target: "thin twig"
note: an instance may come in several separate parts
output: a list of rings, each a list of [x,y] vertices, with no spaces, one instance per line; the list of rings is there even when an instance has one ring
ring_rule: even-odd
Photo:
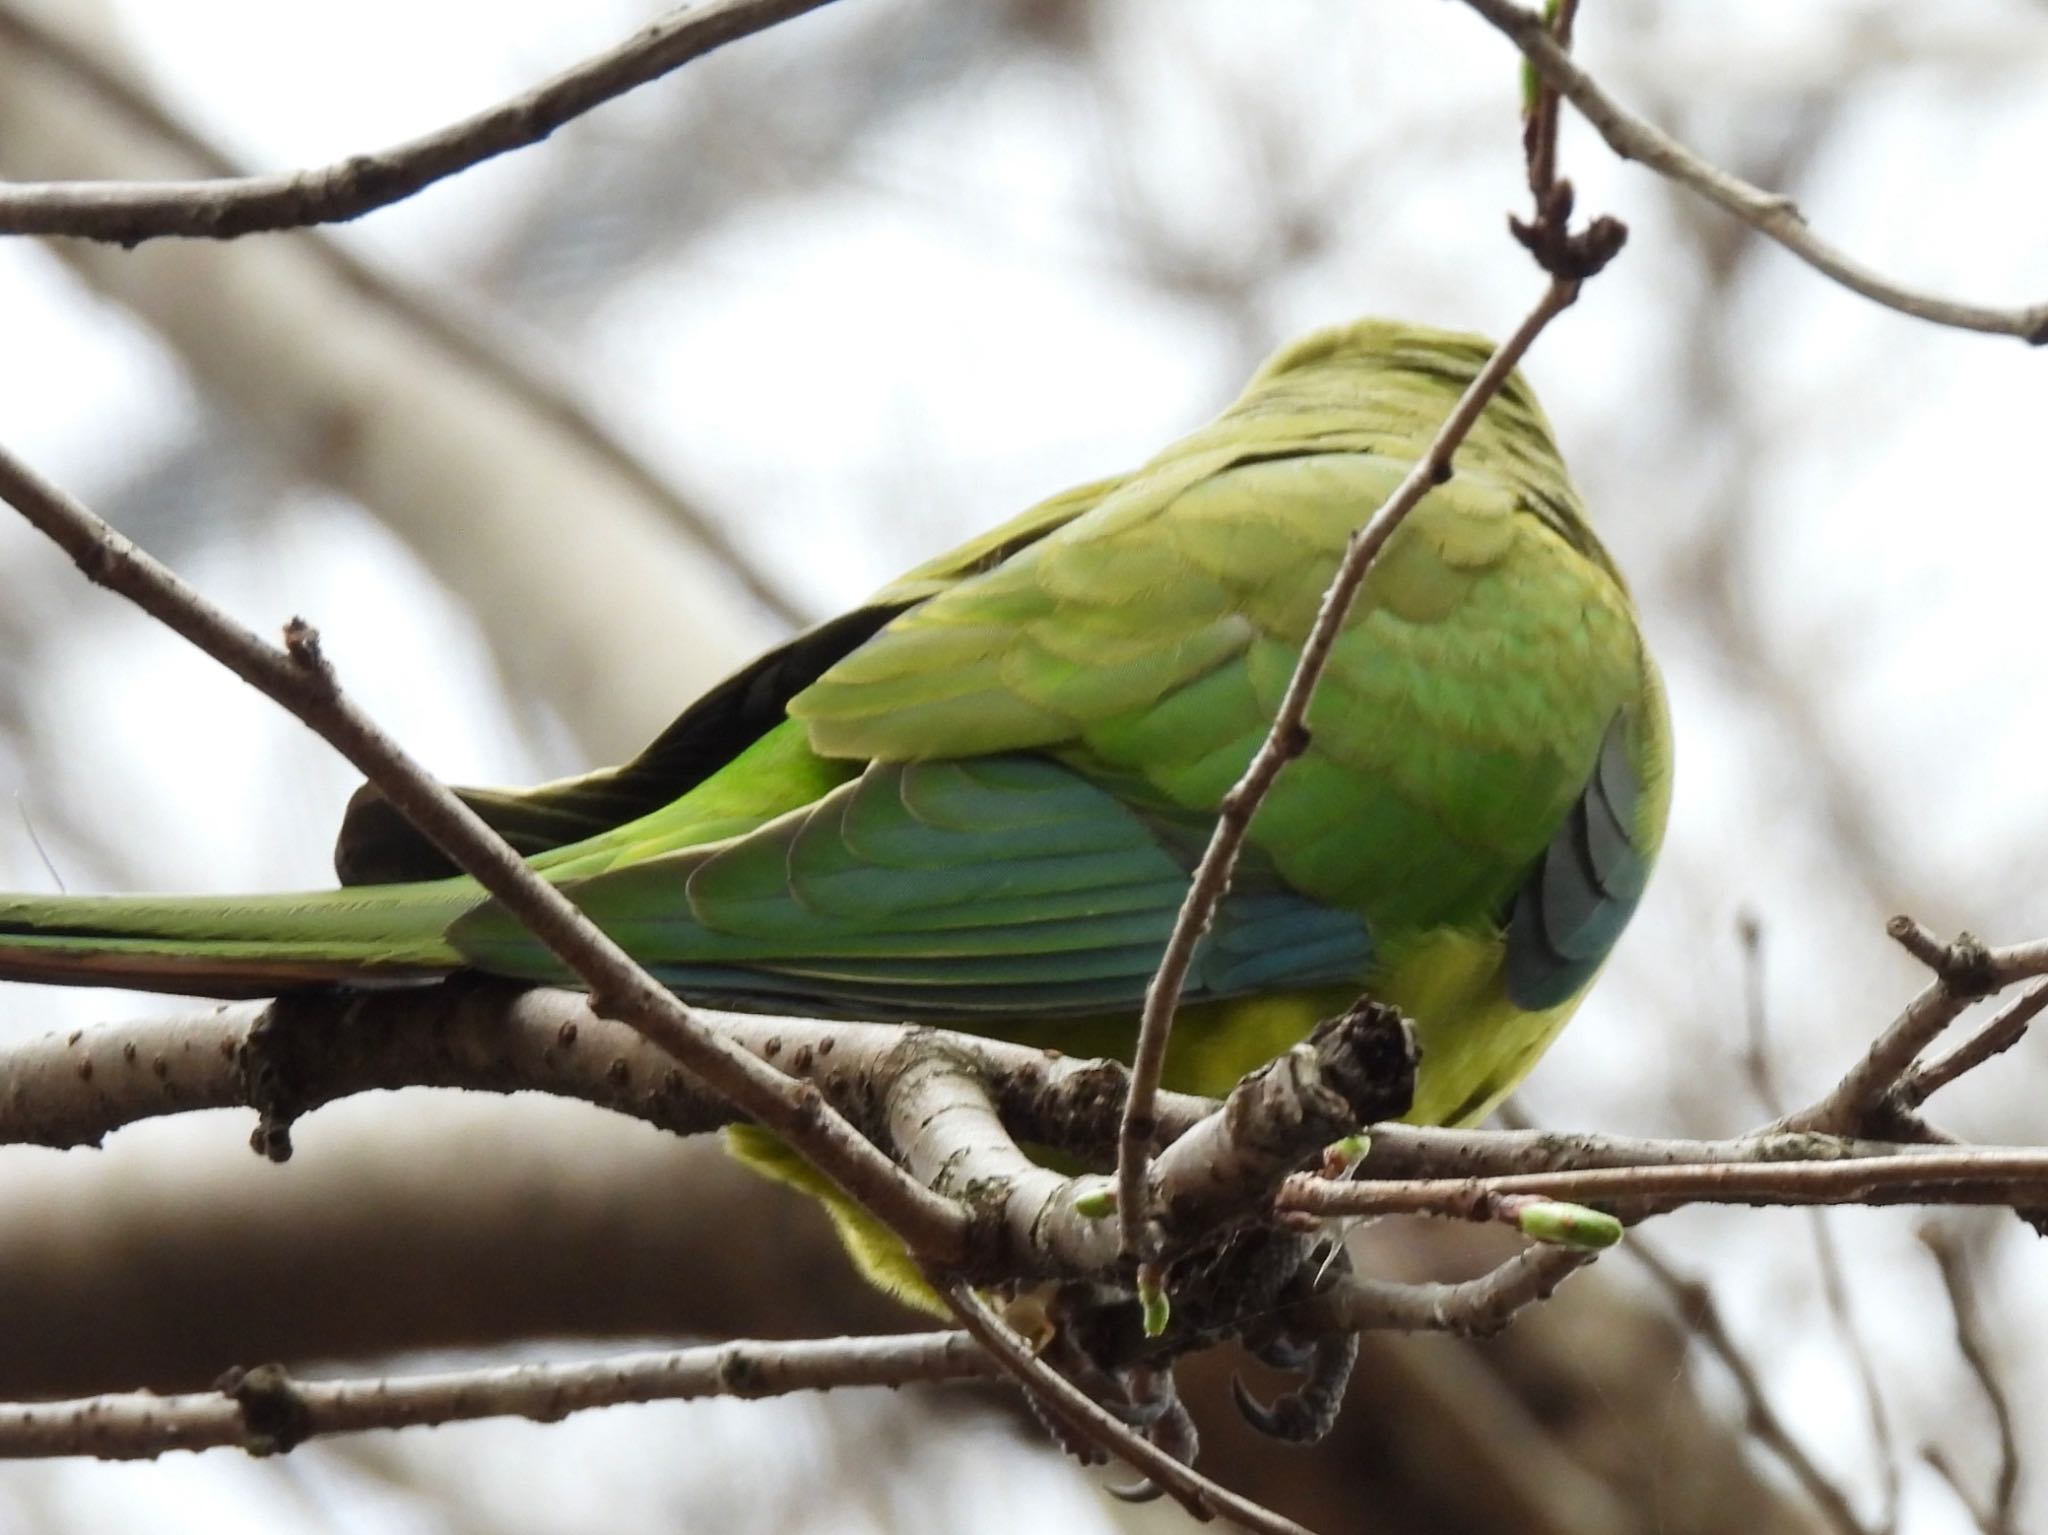
[[[430,778],[341,692],[310,628],[294,620],[284,650],[268,645],[83,506],[0,447],[0,496],[68,553],[90,580],[122,595],[308,724],[379,787],[395,807],[478,882],[591,988],[595,1010],[626,1022],[756,1121],[779,1133],[924,1258],[942,1263],[961,1257],[967,1227],[963,1212],[909,1178],[806,1084],[801,1085],[705,1026],[561,894],[535,873],[464,804]]]
[[[727,44],[818,8],[830,0],[707,0],[643,28],[627,41],[561,72],[534,89],[413,140],[316,168],[264,176],[133,183],[112,181],[0,184],[0,234],[58,235],[132,245],[164,236],[223,239],[259,232],[346,221],[411,196],[424,188],[499,155],[536,144],[572,120]]]
[[[1899,1084],[1895,1097],[1908,1108],[1917,1108],[1938,1091],[2019,1043],[2035,1019],[2048,1005],[2048,981],[2029,989],[1999,1012],[1975,1034],[1942,1057],[1915,1067]]]
[[[971,1287],[956,1284],[945,1291],[947,1299],[962,1324],[1014,1380],[1067,1429],[1124,1460],[1199,1519],[1222,1516],[1259,1535],[1312,1535],[1302,1526],[1226,1489],[1149,1442],[1037,1357],[1028,1342],[1004,1321]]]
[[[1901,1495],[1901,1471],[1896,1444],[1875,1361],[1854,1316],[1846,1272],[1828,1209],[1814,1208],[1807,1215],[1824,1301],[1859,1380],[1873,1448],[1883,1481],[1882,1505],[1875,1527],[1876,1535],[1889,1535],[1896,1529]],[[1775,1120],[1784,1118],[1787,1107],[1777,1083],[1771,1048],[1763,923],[1751,912],[1738,917],[1738,937],[1744,956],[1745,1071],[1762,1109]]]
[[[1655,1138],[1544,1130],[1461,1130],[1399,1124],[1372,1126],[1370,1152],[1354,1171],[1356,1176],[1386,1180],[1436,1177],[1470,1179],[1517,1173],[1541,1173],[1592,1168],[1647,1168],[1694,1164],[1825,1163],[1849,1158],[1920,1154],[1931,1149],[1924,1143],[1829,1137],[1813,1133],[1764,1131],[1723,1139]]]
[[[1999,1448],[1999,1463],[1990,1505],[1979,1512],[1974,1500],[1966,1499],[1986,1535],[2013,1535],[2015,1509],[2022,1462],[2012,1406],[2000,1375],[1995,1354],[1986,1337],[1981,1313],[1965,1257],[1949,1236],[1932,1226],[1922,1226],[1917,1236],[1937,1262],[1952,1309],[1958,1348],[1982,1392],[1994,1420]]]
[[[1528,185],[1535,206],[1539,209],[1547,205],[1557,181],[1557,141],[1560,97],[1556,87],[1539,76],[1525,126],[1525,155]],[[1569,52],[1579,0],[1553,0],[1547,22],[1557,48]]]
[[[998,1373],[996,1363],[965,1332],[941,1331],[910,1335],[735,1343],[625,1354],[576,1363],[534,1364],[360,1380],[299,1381],[275,1366],[230,1374],[215,1391],[166,1396],[137,1392],[42,1403],[0,1404],[0,1459],[85,1455],[104,1460],[152,1458],[174,1450],[236,1447],[258,1453],[282,1453],[311,1437],[503,1417],[552,1423],[573,1412],[628,1403],[725,1397],[758,1398],[810,1391],[982,1378]]]
[[[1774,1128],[1849,1135],[1890,1129],[1889,1121],[1905,1111],[1896,1094],[1921,1054],[1974,1002],[2018,981],[2048,974],[2048,939],[1991,950],[1966,934],[1945,945],[1912,918],[1899,915],[1888,924],[1888,934],[1934,972],[1937,978],[1916,996],[1827,1095],[1812,1106],[1781,1119]]]
[[[1735,1162],[1603,1168],[1478,1178],[1338,1182],[1298,1174],[1281,1189],[1278,1207],[1324,1216],[1371,1216],[1406,1213],[1491,1221],[1501,1199],[1525,1194],[1581,1202],[1648,1202],[1659,1214],[1689,1203],[2037,1205],[2048,1203],[2048,1149],[1938,1148],[1917,1151],[1901,1147],[1896,1154],[1800,1162]]]
[[[1743,958],[1743,1012],[1745,1027],[1745,1046],[1741,1064],[1753,1092],[1766,1113],[1776,1121],[1788,1112],[1776,1080],[1769,1042],[1764,956],[1764,938],[1761,920],[1747,910],[1737,917],[1737,936]]]
[[[1678,1273],[1651,1245],[1638,1238],[1625,1245],[1637,1263],[1663,1288],[1696,1336],[1726,1369],[1744,1403],[1744,1420],[1750,1433],[1781,1462],[1839,1535],[1870,1535],[1843,1489],[1820,1468],[1771,1405],[1756,1368],[1731,1335],[1707,1285]]]
[[[1814,235],[1791,199],[1760,189],[1714,165],[1654,125],[1623,108],[1553,40],[1543,16],[1509,0],[1466,0],[1467,4],[1515,44],[1543,78],[1571,102],[1619,156],[1643,164],[1713,202],[1843,286],[1889,309],[1931,322],[1960,329],[2019,337],[2035,345],[2048,344],[2048,303],[2012,308],[1990,307],[1926,294],[1892,281]]]
[[[1596,1259],[1593,1253],[1561,1246],[1531,1245],[1477,1278],[1453,1283],[1400,1283],[1357,1277],[1345,1279],[1292,1314],[1305,1328],[1355,1332],[1372,1331],[1445,1332],[1474,1339],[1499,1333],[1519,1310],[1548,1298],[1563,1280]]]
[[[686,530],[759,604],[793,630],[807,626],[813,616],[722,527],[630,448],[562,384],[525,360],[493,328],[457,308],[447,297],[408,283],[373,264],[336,239],[308,229],[303,248],[364,299],[390,311],[413,332],[427,336],[582,446],[592,457],[616,473],[665,518]],[[10,3],[0,3],[0,42],[29,51],[73,79],[88,94],[217,181],[246,181],[247,173],[220,148],[124,72],[54,26]]]
[[[1357,593],[1376,556],[1429,489],[1449,478],[1453,453],[1542,330],[1577,297],[1580,281],[1555,277],[1535,307],[1479,371],[1407,475],[1362,529],[1354,533],[1321,604],[1270,730],[1241,778],[1224,797],[1215,828],[1197,868],[1145,1000],[1119,1144],[1117,1185],[1124,1252],[1150,1258],[1153,1241],[1147,1197],[1150,1159],[1157,1126],[1154,1105],[1173,1020],[1194,953],[1227,889],[1253,816],[1285,765],[1306,750],[1306,713]]]

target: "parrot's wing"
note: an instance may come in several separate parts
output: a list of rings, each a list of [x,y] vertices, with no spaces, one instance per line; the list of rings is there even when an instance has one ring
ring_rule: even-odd
[[[643,817],[692,789],[784,719],[785,704],[899,613],[991,567],[1092,507],[1120,482],[1111,478],[1073,488],[910,572],[883,589],[860,608],[818,625],[761,656],[701,696],[636,757],[622,765],[529,788],[458,788],[455,793],[518,852],[528,857],[584,840]],[[333,862],[342,885],[358,885],[437,879],[457,873],[453,865],[369,784],[351,798],[337,836]]]
[[[823,623],[764,655],[711,689],[628,764],[525,789],[459,788],[454,792],[524,856],[531,856],[586,839],[639,818],[686,793],[783,719],[783,703],[889,620],[899,609],[872,605]],[[334,865],[344,886],[444,878],[458,871],[371,786],[363,785],[350,802],[337,837]]]
[[[1292,445],[1271,439],[1225,460],[1183,458],[1140,472],[1086,516],[894,619],[788,704],[823,755],[881,760],[1031,750],[1053,754],[1144,804],[1158,798],[1190,811],[1217,805],[1268,730],[1320,600],[1348,539],[1410,467],[1394,454],[1318,439]],[[1330,905],[1363,911],[1382,933],[1439,926],[1491,927],[1584,788],[1617,715],[1638,740],[1646,668],[1627,597],[1514,480],[1480,470],[1463,473],[1427,496],[1386,546],[1349,617],[1308,718],[1310,745],[1262,806],[1251,834],[1290,887]]]
[[[1505,983],[1509,997],[1531,1011],[1558,1004],[1589,982],[1625,928],[1643,893],[1655,851],[1653,838],[1662,816],[1643,816],[1646,787],[1630,746],[1626,718],[1618,715],[1610,726],[1589,781],[1515,897],[1506,929]]]
[[[1070,768],[1045,758],[1023,755],[873,766],[811,804],[725,843],[683,850],[563,882],[563,891],[666,984],[697,1000],[829,1014],[961,1020],[993,1016],[1056,1016],[1135,1007],[1142,998],[1185,894],[1200,828],[1161,823]],[[1231,996],[1279,986],[1355,981],[1368,971],[1372,946],[1361,920],[1288,891],[1255,856],[1241,870],[1196,958],[1187,993],[1192,998]],[[448,939],[475,963],[493,971],[553,978],[554,965],[515,922],[487,905],[455,922]]]

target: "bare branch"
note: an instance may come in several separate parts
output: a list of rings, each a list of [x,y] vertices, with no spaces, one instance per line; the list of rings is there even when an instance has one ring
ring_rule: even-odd
[[[308,232],[300,248],[366,300],[400,317],[411,331],[425,335],[574,440],[670,522],[686,530],[765,609],[791,628],[802,628],[812,618],[772,572],[752,557],[714,520],[632,450],[563,385],[534,366],[486,326],[451,304],[448,297],[406,282],[366,260],[336,239]],[[0,40],[69,77],[112,113],[146,133],[214,180],[244,180],[247,173],[225,152],[109,60],[8,0],[0,0]]]
[[[1708,199],[1843,286],[1883,306],[1917,318],[1960,329],[2020,337],[2037,346],[2048,342],[2048,303],[2016,308],[1997,308],[1943,298],[1910,289],[1879,274],[1813,234],[1792,200],[1752,185],[1715,166],[1649,122],[1624,109],[1552,39],[1542,16],[1510,0],[1466,0],[1467,4],[1514,43],[1542,76],[1571,102],[1619,156],[1643,164]]]
[[[596,1010],[621,1018],[753,1118],[780,1134],[899,1234],[913,1251],[942,1262],[960,1255],[966,1231],[963,1213],[909,1178],[818,1096],[706,1027],[562,895],[539,877],[463,803],[431,779],[341,693],[309,627],[294,621],[284,651],[264,643],[170,571],[6,451],[0,448],[0,495],[69,554],[89,579],[124,596],[311,726],[380,788],[394,805],[522,922],[591,988]]]
[[[1745,1422],[1751,1434],[1785,1467],[1839,1535],[1870,1535],[1844,1490],[1814,1461],[1771,1404],[1752,1361],[1730,1334],[1708,1287],[1675,1271],[1650,1245],[1639,1240],[1627,1245],[1634,1259],[1665,1291],[1696,1335],[1727,1371],[1743,1401]]]
[[[279,1003],[248,1002],[55,1034],[0,1048],[0,1144],[95,1146],[114,1130],[149,1118],[210,1108],[251,1107],[276,1117],[304,1113],[357,1092],[417,1086],[501,1092],[538,1091],[585,1101],[684,1135],[730,1123],[734,1112],[631,1028],[593,1013],[587,994],[552,988],[466,980],[435,987],[301,994]],[[705,1012],[698,1016],[742,1048],[817,1086],[843,1112],[853,1112],[894,1059],[928,1049],[969,1065],[1015,1135],[1089,1157],[1112,1156],[1125,1069],[995,1039],[883,1025]],[[1169,1093],[1160,1100],[1163,1133],[1176,1139],[1217,1109],[1213,1100]]]
[[[1947,1235],[1931,1225],[1922,1227],[1917,1236],[1937,1262],[1954,1318],[1957,1346],[1989,1406],[1996,1430],[1999,1453],[1998,1469],[1989,1505],[1982,1507],[1967,1493],[1948,1464],[1932,1455],[1928,1458],[1950,1480],[1986,1535],[2014,1535],[2016,1502],[2022,1459],[2011,1401],[2001,1379],[1994,1350],[1986,1338],[1983,1320],[1964,1254]]]
[[[2002,1009],[1976,1034],[1939,1059],[1918,1065],[1900,1082],[1895,1095],[1907,1108],[1917,1108],[1939,1090],[2019,1043],[2034,1020],[2048,1005],[2048,982],[2033,987]]]
[[[945,1331],[890,1337],[856,1337],[788,1342],[746,1341],[668,1351],[631,1353],[571,1364],[533,1364],[364,1380],[299,1381],[274,1365],[230,1373],[215,1391],[169,1396],[137,1392],[45,1403],[0,1404],[0,1459],[84,1455],[104,1460],[153,1458],[169,1451],[233,1447],[260,1454],[284,1453],[312,1437],[502,1417],[554,1422],[573,1412],[627,1403],[719,1397],[757,1398],[840,1388],[982,1378],[998,1373],[996,1363],[964,1332]]]
[[[354,155],[324,167],[268,176],[134,183],[110,181],[0,184],[0,234],[59,235],[130,245],[161,236],[229,239],[252,233],[350,220],[413,195],[426,187],[499,155],[538,143],[571,120],[729,43],[820,7],[829,0],[706,0],[642,29],[630,39],[553,77],[530,91],[428,134],[378,152]]]
[[[1854,1367],[1864,1399],[1866,1417],[1883,1484],[1881,1511],[1874,1527],[1878,1535],[1889,1535],[1896,1529],[1901,1496],[1901,1473],[1896,1445],[1876,1365],[1852,1307],[1848,1278],[1828,1209],[1813,1208],[1807,1215],[1824,1298],[1838,1335]],[[1765,1113],[1782,1119],[1787,1109],[1777,1083],[1771,1052],[1763,925],[1753,914],[1745,913],[1738,919],[1738,935],[1744,953],[1745,1071]],[[1657,1260],[1645,1257],[1646,1267]]]
[[[1306,712],[1361,584],[1382,548],[1431,487],[1450,477],[1453,454],[1499,388],[1546,326],[1576,299],[1580,283],[1576,278],[1556,277],[1522,323],[1473,379],[1412,469],[1362,529],[1353,535],[1321,604],[1270,730],[1241,778],[1224,797],[1214,832],[1197,867],[1158,968],[1147,990],[1119,1144],[1117,1187],[1124,1251],[1134,1256],[1151,1258],[1156,1242],[1149,1223],[1149,1164],[1157,1128],[1154,1104],[1175,1014],[1194,953],[1227,889],[1253,817],[1286,764],[1306,750]]]
[[[1306,1159],[1361,1125],[1376,1123],[1406,1112],[1412,1101],[1417,1052],[1408,1023],[1390,1008],[1364,1001],[1337,1019],[1325,1020],[1307,1039],[1237,1083],[1221,1108],[1172,1141],[1154,1165],[1150,1194],[1153,1207],[1178,1242],[1192,1240],[1269,1202],[1285,1178]]]
[[[1881,1156],[1784,1163],[1750,1161],[1601,1168],[1480,1178],[1337,1182],[1299,1174],[1282,1187],[1279,1208],[1326,1216],[1370,1216],[1403,1213],[1440,1215],[1482,1221],[1496,1219],[1501,1200],[1528,1194],[1569,1201],[1648,1206],[1642,1213],[1664,1213],[1690,1203],[1775,1204],[1924,1204],[2026,1206],[2048,1205],[2048,1149],[1918,1147],[1904,1144]]]
[[[1557,181],[1557,135],[1560,98],[1555,86],[1530,72],[1536,88],[1525,115],[1525,154],[1527,182],[1535,207],[1545,206]],[[1558,49],[1569,52],[1579,0],[1559,0],[1548,19],[1550,34]]]
[[[964,1327],[1042,1408],[1079,1437],[1123,1459],[1199,1519],[1222,1516],[1259,1535],[1311,1535],[1303,1527],[1220,1486],[1143,1438],[1038,1358],[1027,1343],[972,1288],[958,1284],[947,1291],[947,1299]]]
[[[1896,1096],[1904,1078],[1927,1047],[1974,1002],[2018,981],[2048,974],[2048,939],[1990,951],[1967,933],[1946,946],[1910,917],[1898,916],[1887,925],[1891,936],[1935,972],[1937,979],[1916,996],[1831,1092],[1812,1106],[1783,1119],[1773,1128],[1813,1130],[1836,1134],[1889,1133],[1906,1111]]]
[[[1296,1311],[1304,1325],[1344,1331],[1406,1331],[1444,1332],[1467,1337],[1486,1337],[1500,1331],[1520,1309],[1548,1298],[1562,1281],[1594,1260],[1595,1254],[1559,1246],[1533,1245],[1520,1251],[1481,1277],[1454,1283],[1398,1283],[1350,1277]]]
[[[1361,1176],[1390,1180],[1437,1177],[1471,1179],[1515,1173],[1541,1173],[1593,1168],[1649,1168],[1693,1164],[1782,1163],[1882,1156],[1926,1150],[1921,1144],[1831,1137],[1815,1133],[1765,1131],[1727,1139],[1647,1138],[1545,1130],[1458,1130],[1400,1124],[1374,1125],[1369,1153],[1354,1171]]]

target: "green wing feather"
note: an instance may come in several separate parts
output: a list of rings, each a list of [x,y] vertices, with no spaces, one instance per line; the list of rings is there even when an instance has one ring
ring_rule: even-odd
[[[1124,1005],[1143,992],[1186,891],[1193,825],[1167,829],[1056,761],[1017,754],[960,760],[877,764],[798,810],[724,842],[629,860],[613,870],[561,881],[578,904],[670,986],[705,1000],[817,1013],[950,1019],[1078,1015]],[[1188,993],[1194,997],[1245,994],[1276,978],[1309,983],[1356,979],[1368,968],[1371,941],[1356,914],[1325,908],[1288,890],[1256,863],[1243,871],[1196,956]],[[566,978],[518,925],[488,905],[454,923],[449,940],[482,969],[543,979]]]
[[[733,1005],[959,1021],[1009,1033],[1070,1019],[1064,1039],[1121,1048],[1216,807],[1261,740],[1344,544],[1396,485],[1490,350],[1478,339],[1368,321],[1311,336],[1273,359],[1226,414],[1130,475],[1077,488],[907,575],[856,611],[798,637],[715,688],[631,764],[531,791],[463,791],[543,871],[680,991]],[[1532,394],[1514,377],[1476,424],[1449,483],[1433,489],[1376,562],[1308,717],[1311,741],[1254,820],[1246,863],[1196,964],[1186,1053],[1211,1089],[1281,1046],[1331,1001],[1366,986],[1413,1012],[1423,1028],[1426,1118],[1479,1114],[1528,1066],[1573,1007],[1639,898],[1669,803],[1669,741],[1661,694],[1621,581],[1586,523]],[[555,978],[547,956],[465,881],[382,885],[448,873],[442,859],[370,796],[351,808],[337,854],[349,890],[323,895],[184,902],[0,898],[0,973],[216,990],[468,967]]]

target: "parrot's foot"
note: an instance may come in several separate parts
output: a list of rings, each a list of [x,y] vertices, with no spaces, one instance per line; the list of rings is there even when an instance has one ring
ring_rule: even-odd
[[[1193,1465],[1199,1451],[1199,1435],[1193,1419],[1180,1398],[1170,1368],[1131,1370],[1127,1383],[1129,1404],[1142,1416],[1141,1430],[1148,1441],[1185,1465]],[[1162,1495],[1162,1490],[1147,1478],[1131,1484],[1108,1484],[1105,1489],[1111,1496],[1128,1503],[1148,1503]]]
[[[1355,1334],[1301,1336],[1280,1323],[1247,1332],[1242,1343],[1255,1358],[1278,1370],[1301,1377],[1301,1383],[1266,1406],[1257,1401],[1240,1377],[1232,1377],[1232,1396],[1243,1418],[1263,1435],[1292,1444],[1311,1445],[1323,1439],[1335,1424],[1358,1356],[1359,1344]],[[1340,1239],[1327,1239],[1309,1250],[1289,1287],[1295,1300],[1324,1288],[1330,1279],[1350,1272],[1350,1260]]]
[[[283,1163],[293,1156],[292,1128],[297,1120],[316,1106],[320,1098],[305,1085],[313,1074],[306,1063],[316,1039],[333,1025],[336,992],[324,989],[282,993],[273,1000],[239,1047],[235,1062],[245,1101],[256,1110],[259,1119],[249,1138],[252,1150],[271,1162]]]
[[[1326,1437],[1338,1418],[1359,1351],[1359,1339],[1353,1333],[1324,1336],[1305,1346],[1291,1339],[1282,1356],[1290,1361],[1302,1360],[1305,1368],[1288,1363],[1285,1368],[1297,1369],[1304,1376],[1301,1386],[1277,1398],[1270,1406],[1257,1402],[1239,1376],[1232,1379],[1232,1396],[1239,1411],[1250,1425],[1264,1435],[1288,1443],[1309,1446]],[[1280,1363],[1274,1355],[1261,1350],[1260,1357],[1271,1363]]]
[[[1059,1355],[1054,1367],[1121,1422],[1182,1463],[1192,1465],[1199,1448],[1199,1436],[1191,1415],[1180,1400],[1170,1367],[1138,1366],[1109,1371],[1057,1345],[1046,1353]],[[1097,1445],[1079,1436],[1027,1394],[1033,1412],[1061,1449],[1088,1467],[1105,1463],[1108,1457]],[[1111,1485],[1108,1490],[1123,1501],[1144,1502],[1159,1496],[1159,1490],[1148,1480],[1131,1485]]]

